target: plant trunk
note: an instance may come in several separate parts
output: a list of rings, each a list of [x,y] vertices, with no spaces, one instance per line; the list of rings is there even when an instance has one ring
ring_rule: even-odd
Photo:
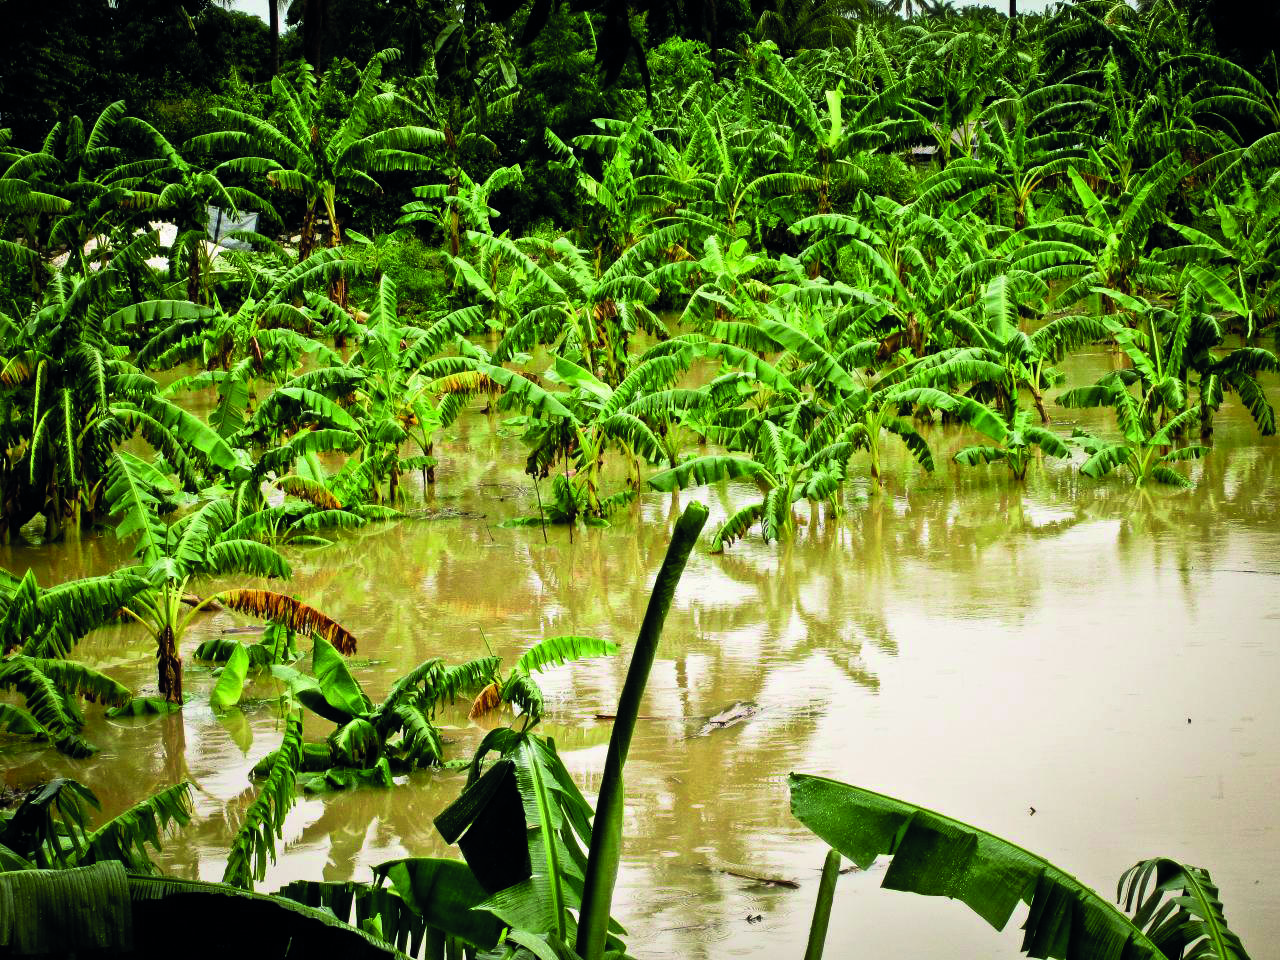
[[[303,28],[304,50],[306,58],[313,68],[318,71],[322,65],[320,64],[327,0],[305,0],[303,11]]]
[[[188,260],[187,295],[187,299],[193,303],[199,303],[200,282],[199,248],[197,244],[202,241],[195,241],[190,244]]]
[[[1017,36],[1017,0],[1009,0],[1010,37],[1012,42],[1016,42]]]
[[[303,262],[312,252],[315,246],[315,232],[316,222],[315,203],[312,199],[308,204],[304,216],[298,254],[299,263]]]
[[[270,45],[270,55],[269,68],[271,77],[275,77],[279,71],[279,37],[280,31],[279,12],[279,0],[268,0],[269,33]]]
[[[1034,405],[1040,417],[1043,424],[1047,424],[1051,422],[1051,417],[1047,412],[1041,392],[1033,387],[1031,387]]]
[[[346,310],[348,303],[348,286],[345,274],[341,274],[332,286],[330,292],[330,299],[339,306]],[[335,211],[330,217],[330,233],[328,247],[335,248],[341,245],[341,229]]]
[[[172,626],[165,626],[157,639],[157,662],[159,691],[166,701],[172,703],[182,703],[182,662],[177,650]]]
[[[623,774],[644,691],[657,651],[665,619],[688,558],[708,517],[707,507],[695,501],[688,506],[676,524],[666,556],[656,578],[625,680],[608,749],[592,830],[575,950],[585,960],[599,960],[603,955],[615,884],[621,855],[624,793]]]

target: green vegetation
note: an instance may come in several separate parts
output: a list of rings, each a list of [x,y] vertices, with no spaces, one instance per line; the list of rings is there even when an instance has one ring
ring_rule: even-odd
[[[34,60],[31,102],[17,102],[1,63],[0,258],[0,534],[6,543],[74,541],[112,526],[133,560],[110,574],[41,587],[31,572],[0,575],[1,730],[85,759],[83,699],[126,712],[181,711],[188,633],[218,609],[265,622],[260,642],[206,637],[193,656],[216,667],[208,702],[222,716],[253,690],[279,700],[283,741],[254,768],[263,783],[238,824],[221,885],[154,879],[147,849],[193,813],[184,782],[89,831],[84,808],[98,799],[76,780],[53,779],[0,819],[0,946],[21,951],[129,948],[128,931],[170,901],[269,919],[304,945],[336,930],[360,953],[604,958],[626,948],[611,909],[623,842],[623,771],[668,606],[710,513],[696,502],[679,517],[631,658],[593,811],[539,725],[548,709],[535,673],[619,649],[607,640],[567,634],[536,642],[505,673],[498,657],[422,661],[375,703],[347,664],[357,638],[333,617],[260,581],[289,579],[301,548],[322,549],[461,484],[437,455],[437,440],[466,414],[480,413],[530,479],[539,511],[502,524],[546,543],[549,525],[601,526],[644,495],[718,488],[728,504],[707,545],[719,554],[756,530],[766,544],[794,538],[804,504],[835,519],[932,474],[941,426],[964,434],[955,464],[1106,482],[1120,472],[1137,488],[1194,486],[1223,404],[1240,404],[1261,437],[1277,433],[1267,385],[1280,366],[1268,343],[1280,328],[1280,127],[1275,54],[1245,43],[1217,2],[1080,3],[1015,19],[937,4],[777,0],[705,14],[661,1],[434,7],[313,0],[291,6],[297,32],[264,31],[206,3],[100,2],[67,13],[69,33]],[[1143,861],[1122,879],[1123,911],[1032,853],[935,813],[832,781],[792,777],[796,818],[859,866],[894,855],[884,886],[961,898],[998,929],[1022,900],[1031,907],[1023,949],[1034,957],[1246,958],[1206,871],[1164,859]],[[408,858],[378,866],[376,884],[294,883],[275,897],[256,895],[298,792],[389,788],[410,775],[466,767],[466,784],[434,824],[465,861]],[[158,701],[70,658],[81,638],[114,623],[144,629],[156,648]],[[190,71],[171,60],[144,72],[121,20],[131,10],[142,34],[189,25]],[[437,716],[461,698],[491,728],[470,760],[450,756]],[[4,913],[4,905],[62,899],[91,911],[64,929]],[[1063,360],[1084,348],[1111,352],[1113,368],[1093,384],[1064,383]],[[821,956],[840,862],[828,856],[806,956]],[[78,90],[98,57],[113,58],[107,103]],[[1108,410],[1115,428],[1055,424],[1051,411]],[[258,215],[220,247],[206,225]],[[882,454],[891,437],[911,455],[902,476]],[[214,58],[210,37],[246,39]],[[69,38],[112,38],[93,55]]]

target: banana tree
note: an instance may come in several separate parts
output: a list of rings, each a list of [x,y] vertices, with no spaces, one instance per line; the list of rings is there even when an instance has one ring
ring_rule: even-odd
[[[664,457],[664,446],[654,429],[688,407],[701,404],[703,397],[696,391],[671,389],[676,381],[688,370],[694,351],[660,352],[657,356],[639,359],[617,387],[610,387],[584,367],[560,355],[544,376],[551,383],[563,383],[570,388],[568,395],[558,395],[573,418],[552,417],[534,421],[524,439],[532,446],[528,469],[537,477],[550,475],[559,459],[574,466],[573,484],[580,492],[588,518],[603,518],[609,511],[606,501],[617,499],[602,497],[606,453],[613,447],[620,451],[628,464],[630,491],[639,491],[641,463],[659,463]]]
[[[1020,949],[1029,956],[1061,959],[1107,955],[1145,960],[1175,960],[1186,957],[1248,958],[1240,937],[1228,927],[1218,889],[1206,870],[1161,857],[1139,862],[1122,875],[1117,893],[1122,909],[1042,857],[997,836],[931,810],[866,789],[815,776],[793,773],[789,779],[792,813],[803,825],[860,868],[868,869],[879,856],[893,857],[882,883],[884,888],[960,900],[995,929],[1002,930],[1021,902],[1030,906]]]
[[[183,782],[163,789],[90,830],[86,807],[101,809],[100,801],[91,789],[71,778],[55,778],[26,792],[16,809],[0,813],[0,875],[22,869],[66,870],[112,860],[138,874],[159,874],[147,848],[159,851],[164,833],[189,824],[193,810],[189,783]]]
[[[423,221],[435,223],[443,228],[449,241],[449,251],[452,258],[460,254],[462,230],[474,230],[484,233],[493,233],[489,220],[500,212],[489,206],[490,197],[497,192],[524,182],[520,165],[496,167],[482,183],[477,183],[460,167],[457,172],[455,181],[445,184],[432,184],[415,188],[412,193],[417,199],[403,204],[396,226],[400,227]]]
[[[1183,434],[1196,426],[1200,416],[1198,408],[1186,409],[1157,426],[1157,418],[1165,400],[1154,388],[1137,398],[1130,392],[1130,384],[1140,382],[1135,371],[1120,371],[1105,376],[1092,386],[1073,389],[1059,396],[1058,403],[1069,408],[1110,407],[1114,412],[1121,434],[1119,440],[1107,441],[1077,428],[1071,437],[1089,456],[1080,468],[1081,473],[1093,479],[1102,479],[1119,466],[1126,469],[1134,486],[1141,488],[1153,482],[1183,488],[1194,486],[1191,480],[1173,468],[1173,464],[1200,458],[1209,451],[1207,447],[1195,444],[1177,446]]]
[[[1169,225],[1189,242],[1162,252],[1162,259],[1177,263],[1186,263],[1188,278],[1200,286],[1219,308],[1244,321],[1246,339],[1251,339],[1259,332],[1274,323],[1280,311],[1280,199],[1280,176],[1273,175],[1261,190],[1247,181],[1230,203],[1214,195],[1213,201],[1220,238],[1200,229],[1176,223]]]
[[[994,277],[983,286],[979,300],[970,309],[950,312],[946,318],[952,334],[962,345],[945,348],[884,375],[881,382],[918,386],[948,386],[971,382],[970,395],[993,403],[1008,423],[1013,423],[1019,403],[1019,390],[1027,389],[1043,424],[1050,420],[1043,396],[1048,387],[1062,379],[1055,367],[1067,354],[1089,343],[1111,339],[1118,328],[1114,320],[1086,315],[1056,316],[1029,335],[1021,330],[1020,311],[1028,305],[1041,310],[1048,286],[1034,274],[1015,269]]]
[[[382,192],[374,175],[394,171],[420,171],[429,169],[433,161],[426,152],[444,143],[444,135],[438,130],[412,125],[384,126],[381,122],[398,107],[411,112],[412,106],[399,95],[382,88],[382,69],[399,54],[389,49],[375,55],[361,73],[359,87],[341,123],[335,129],[322,114],[321,94],[310,69],[304,68],[296,85],[277,75],[271,82],[275,102],[274,120],[264,120],[239,110],[215,108],[211,114],[226,129],[194,138],[191,146],[235,154],[213,171],[264,177],[269,186],[299,196],[304,205],[298,260],[304,262],[317,246],[317,226],[322,215],[328,222],[327,246],[336,247],[342,243],[341,205],[347,193],[367,196]],[[346,286],[341,277],[335,282],[335,302],[346,306]]]
[[[1115,340],[1131,364],[1140,395],[1149,399],[1158,424],[1170,417],[1196,406],[1202,440],[1212,435],[1213,417],[1229,391],[1237,394],[1263,437],[1273,435],[1276,429],[1275,411],[1258,376],[1280,369],[1275,354],[1264,349],[1247,346],[1226,350],[1221,325],[1206,309],[1206,298],[1197,271],[1190,270],[1172,308],[1101,287],[1095,292],[1113,302],[1122,316],[1132,317],[1133,328],[1125,328],[1108,317]]]
[[[559,353],[580,356],[586,368],[610,385],[617,385],[628,372],[630,338],[640,330],[661,339],[668,335],[666,328],[648,306],[657,299],[659,291],[647,278],[632,272],[633,258],[621,257],[603,272],[597,272],[574,244],[562,236],[551,244],[536,240],[514,241],[471,231],[468,240],[502,252],[539,293],[521,318],[510,327],[493,353],[494,363],[505,363],[517,353],[541,344],[555,347]]]
[[[116,708],[130,700],[130,691],[119,682],[94,669],[69,658],[75,644],[88,633],[115,620],[120,609],[147,586],[142,578],[121,574],[75,580],[42,589],[29,569],[20,579],[0,570],[0,689],[13,690],[24,698],[24,708],[11,703],[0,704],[0,724],[8,733],[48,741],[61,752],[77,757],[86,756],[97,749],[79,735],[85,720],[77,702],[82,698]]]
[[[1069,168],[1068,173],[1083,212],[1079,220],[1057,220],[1033,228],[1037,239],[1053,239],[1079,246],[1080,264],[1071,283],[1054,297],[1054,304],[1060,308],[1069,306],[1084,298],[1097,286],[1131,294],[1137,284],[1148,290],[1169,286],[1173,274],[1168,267],[1146,255],[1147,239],[1151,227],[1163,217],[1165,203],[1185,172],[1185,167],[1179,155],[1169,154],[1137,177],[1121,208],[1113,215],[1089,186],[1076,168]]]
[[[932,388],[914,388],[893,393],[895,401],[933,411],[939,411],[952,421],[965,424],[992,440],[995,445],[976,445],[963,448],[954,457],[955,461],[970,466],[1004,461],[1016,481],[1023,481],[1036,447],[1046,455],[1062,459],[1070,458],[1069,447],[1056,433],[1029,423],[1029,412],[1016,408],[1011,420],[969,397],[957,396]]]
[[[794,137],[802,138],[804,161],[815,164],[818,182],[817,214],[830,213],[832,208],[833,169],[850,177],[855,169],[847,158],[855,151],[873,149],[901,142],[906,129],[923,127],[924,120],[907,98],[918,78],[909,76],[877,90],[871,87],[864,96],[847,92],[843,78],[833,88],[824,90],[821,108],[815,104],[796,68],[797,63],[783,59],[765,48],[758,52],[754,71],[746,79],[764,94],[767,102],[780,108],[794,124]]]
[[[291,597],[265,590],[228,589],[200,598],[191,598],[187,589],[195,579],[233,574],[285,579],[292,573],[285,558],[269,546],[253,540],[227,535],[234,528],[235,512],[229,499],[214,500],[168,525],[159,518],[157,493],[171,491],[167,478],[150,464],[120,450],[112,455],[106,495],[113,514],[120,515],[115,534],[122,539],[136,535],[133,553],[136,563],[122,572],[147,582],[123,609],[124,614],[144,627],[156,641],[158,688],[167,702],[182,703],[182,640],[195,617],[216,604],[281,623],[300,631],[323,633],[347,650],[355,650],[355,637],[338,623]]]
[[[1038,121],[1029,96],[994,102],[987,109],[987,120],[978,135],[980,146],[977,156],[960,158],[946,166],[921,184],[916,202],[926,207],[948,198],[975,191],[992,195],[995,221],[1010,226],[1016,231],[1037,220],[1035,194],[1064,175],[1072,164],[1080,162],[1078,149],[1052,145],[1061,138],[1055,133],[1036,136],[1031,133]],[[1036,102],[1056,104],[1054,86],[1036,90]]]
[[[125,280],[112,264],[86,280],[63,272],[54,277],[41,299],[21,322],[0,312],[0,349],[3,363],[0,390],[7,413],[0,425],[6,447],[13,452],[0,468],[0,492],[6,531],[10,536],[37,513],[43,513],[50,538],[98,516],[111,452],[136,432],[164,456],[183,484],[193,489],[238,467],[238,460],[224,440],[196,416],[164,397],[158,384],[143,375],[113,345],[120,329],[153,320],[198,319],[209,313],[189,302],[164,300],[129,302],[120,289]]]
[[[847,465],[863,426],[855,423],[829,439],[819,432],[805,439],[790,429],[766,419],[757,424],[751,456],[731,455],[709,455],[694,458],[648,478],[651,488],[665,492],[729,480],[746,479],[754,481],[762,498],[734,511],[717,530],[712,542],[712,552],[719,553],[759,523],[764,541],[791,539],[795,528],[793,504],[806,499],[812,503],[827,502],[834,511],[839,509],[839,493],[847,477]]]
[[[338,362],[337,356],[316,338],[315,324],[333,319],[323,308],[308,307],[301,302],[318,286],[333,280],[351,267],[353,261],[340,250],[318,250],[306,260],[279,272],[262,271],[267,276],[243,278],[247,293],[233,311],[224,311],[215,298],[215,308],[196,316],[181,316],[153,330],[138,355],[142,364],[151,369],[165,370],[196,361],[212,372],[208,376],[185,379],[177,389],[217,385],[223,409],[218,420],[243,423],[244,410],[255,379],[279,382],[293,373],[306,354],[323,363]]]
[[[90,126],[78,116],[54,124],[38,149],[14,156],[1,177],[4,183],[2,199],[6,215],[15,217],[22,245],[6,240],[4,250],[32,264],[37,294],[49,278],[38,260],[50,258],[60,250],[66,251],[65,270],[85,277],[91,272],[90,263],[110,252],[104,244],[115,221],[131,206],[141,177],[160,164],[154,160],[131,160],[123,147],[114,142],[136,121],[126,116],[123,100],[106,105]]]

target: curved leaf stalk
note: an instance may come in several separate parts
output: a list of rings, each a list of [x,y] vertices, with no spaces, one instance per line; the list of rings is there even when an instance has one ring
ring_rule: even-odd
[[[826,854],[805,953],[805,960],[821,960],[824,950],[839,872],[842,859],[838,851],[832,849]]]
[[[709,515],[708,508],[696,501],[689,505],[676,523],[666,556],[657,575],[620,698],[607,756],[593,825],[575,948],[582,960],[601,960],[604,951],[613,895],[621,853],[624,792],[623,770],[639,713],[642,697],[657,651],[665,619],[688,558]]]

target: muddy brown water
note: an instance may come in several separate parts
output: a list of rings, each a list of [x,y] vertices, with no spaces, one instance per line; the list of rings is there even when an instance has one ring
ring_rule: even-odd
[[[764,546],[755,534],[718,556],[695,552],[675,600],[629,759],[625,858],[615,903],[637,957],[801,957],[824,848],[788,814],[787,772],[823,774],[911,800],[989,829],[1045,856],[1106,895],[1131,863],[1159,853],[1209,868],[1220,887],[1229,920],[1256,956],[1273,955],[1280,931],[1275,865],[1280,862],[1280,486],[1280,443],[1259,439],[1236,404],[1220,415],[1212,456],[1191,468],[1196,490],[1137,495],[1118,481],[1096,483],[1052,462],[1015,486],[1001,468],[961,469],[948,459],[967,440],[952,429],[930,432],[940,470],[928,476],[891,450],[886,493],[871,497],[856,457],[843,518],[803,509],[793,544]],[[647,494],[609,529],[581,532],[498,529],[501,519],[537,512],[516,434],[474,413],[445,436],[436,494],[426,506],[458,517],[372,526],[325,550],[292,550],[292,592],[340,619],[361,638],[354,672],[376,700],[405,669],[432,655],[458,660],[484,654],[486,641],[509,662],[539,637],[573,633],[607,636],[629,650],[678,506],[696,496],[712,507],[711,525],[754,492],[736,485],[672,496]],[[242,705],[217,718],[206,705],[210,673],[189,658],[197,642],[239,622],[225,612],[200,619],[186,639],[188,704],[182,717],[107,720],[92,706],[86,735],[103,749],[84,762],[9,741],[0,746],[4,783],[14,786],[64,774],[93,787],[109,814],[184,776],[194,783],[196,821],[166,844],[159,861],[176,875],[220,879],[230,837],[250,796],[247,769],[281,739],[269,681],[250,688]],[[370,865],[404,855],[449,855],[430,821],[460,790],[462,775],[423,771],[394,789],[302,798],[289,817],[279,858],[260,890],[297,878],[368,879]],[[1021,910],[1000,935],[960,904],[878,890],[884,866],[840,877],[828,956],[1016,957]],[[609,727],[627,662],[624,656],[544,673],[549,732],[589,798],[597,788]],[[64,544],[0,549],[0,565],[35,570],[43,583],[105,571],[126,558],[111,534]],[[153,651],[138,629],[123,627],[94,634],[77,653],[138,690],[155,690]],[[707,716],[746,699],[760,707],[747,722],[691,739]],[[465,756],[483,732],[457,710],[442,721],[454,756]],[[1073,359],[1070,383],[1089,383],[1114,359],[1101,351]],[[1106,427],[1106,416],[1057,409],[1056,428]],[[758,884],[726,871],[797,880],[799,889]],[[329,725],[310,717],[307,733],[322,738]]]

